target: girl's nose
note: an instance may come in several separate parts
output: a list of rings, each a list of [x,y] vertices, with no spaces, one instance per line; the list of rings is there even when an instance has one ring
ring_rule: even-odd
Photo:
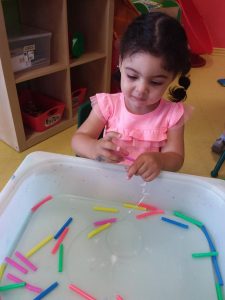
[[[136,89],[137,93],[141,95],[142,95],[148,92],[148,84],[147,86],[146,82],[142,81],[139,81],[137,84]]]

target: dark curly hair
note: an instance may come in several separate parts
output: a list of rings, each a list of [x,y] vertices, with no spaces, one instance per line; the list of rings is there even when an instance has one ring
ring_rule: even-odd
[[[170,88],[170,95],[169,97],[171,101],[178,102],[186,99],[186,91],[190,84],[190,80],[188,76],[191,67],[190,60],[190,52],[188,46],[187,37],[183,28],[177,20],[166,14],[159,12],[152,12],[140,15],[129,25],[122,38],[120,44],[120,55],[121,59],[139,52],[145,52],[157,57],[162,57],[164,69],[174,73],[174,77],[180,74],[179,87]]]

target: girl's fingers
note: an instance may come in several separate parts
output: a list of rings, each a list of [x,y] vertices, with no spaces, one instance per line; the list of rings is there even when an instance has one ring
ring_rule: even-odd
[[[112,142],[108,140],[104,140],[103,143],[103,148],[108,150],[115,151],[120,151],[120,147],[115,144]]]
[[[110,132],[109,132],[105,135],[104,139],[109,140],[107,141],[112,141],[113,138],[115,138],[119,139],[121,137],[120,133],[116,132],[112,132],[114,131]]]

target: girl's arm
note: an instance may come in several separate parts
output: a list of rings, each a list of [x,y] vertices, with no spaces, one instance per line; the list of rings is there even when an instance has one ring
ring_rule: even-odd
[[[128,171],[128,177],[130,178],[134,175],[139,175],[146,181],[150,181],[154,179],[154,178],[158,176],[161,170],[172,171],[178,171],[182,167],[184,159],[184,125],[176,128],[171,129],[168,131],[167,142],[161,151],[162,152],[154,152],[150,153],[148,152],[141,154],[129,168]]]
[[[98,138],[105,126],[104,120],[98,117],[96,113],[92,110],[88,117],[85,121],[77,130],[73,136],[71,144],[73,149],[77,155],[88,158],[95,159],[99,159],[110,162],[118,162],[122,160],[122,154],[119,149],[117,145],[113,142],[113,138],[119,138],[119,134],[115,132],[111,132],[107,134],[104,138],[98,140]]]
[[[170,129],[168,132],[168,136],[166,145],[164,147],[161,151],[162,157],[162,170],[171,171],[177,171],[182,167],[184,160],[184,126],[180,126],[180,127]]]

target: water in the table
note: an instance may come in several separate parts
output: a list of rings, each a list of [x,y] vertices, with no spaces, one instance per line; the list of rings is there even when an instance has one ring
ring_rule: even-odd
[[[58,281],[59,285],[53,292],[48,295],[48,299],[80,299],[80,296],[68,289],[68,285],[72,283],[99,300],[113,300],[118,293],[126,300],[181,300],[217,299],[214,284],[213,272],[210,259],[193,259],[191,255],[194,252],[205,252],[209,250],[207,242],[198,227],[191,224],[187,230],[162,222],[160,215],[153,216],[140,220],[135,219],[135,215],[142,212],[122,207],[122,203],[83,198],[72,195],[54,195],[54,199],[39,208],[31,217],[28,224],[15,249],[25,254],[29,250],[40,241],[50,234],[54,235],[57,231],[69,217],[73,217],[68,234],[64,241],[64,266],[62,274],[58,272],[58,254],[50,254],[56,240],[51,241],[29,259],[39,267],[36,272],[30,271],[25,276],[11,267],[7,267],[5,275],[9,272],[21,278],[27,282],[45,289],[54,282]],[[86,235],[93,229],[93,222],[111,217],[117,217],[118,221],[102,232],[89,240]],[[4,300],[32,299],[37,295],[21,287],[20,289],[4,292]],[[92,209],[94,205],[119,208],[119,213],[96,212]],[[143,194],[139,202],[145,200],[145,187],[143,184]],[[170,212],[166,212],[166,216],[176,219]],[[4,278],[1,284],[10,283]]]

